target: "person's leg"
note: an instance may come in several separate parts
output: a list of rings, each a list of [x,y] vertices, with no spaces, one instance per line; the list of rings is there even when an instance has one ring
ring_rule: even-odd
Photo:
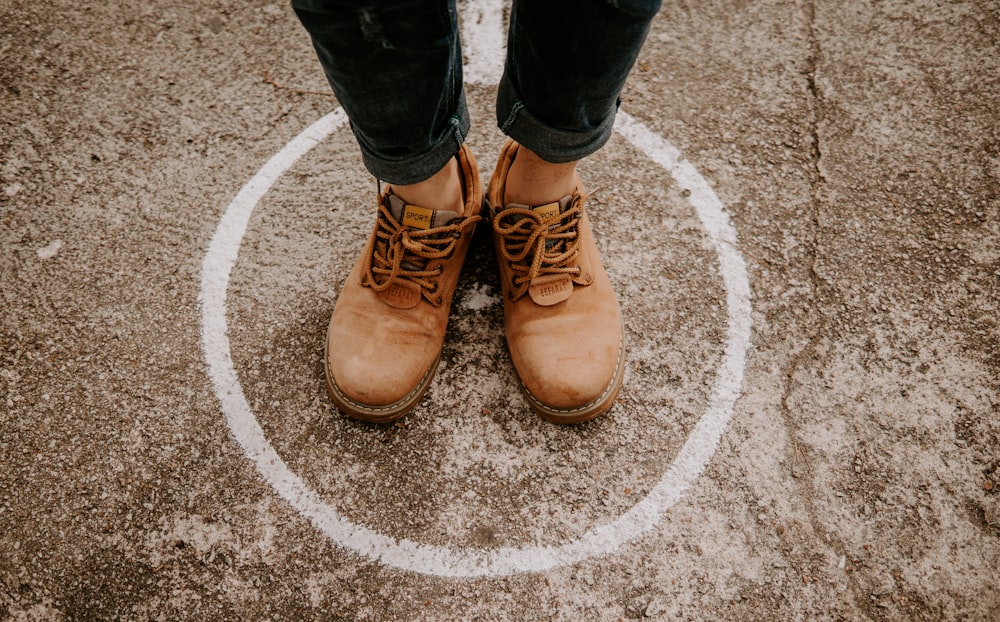
[[[505,71],[498,90],[497,117],[500,129],[527,150],[512,167],[508,190],[512,202],[534,204],[560,198],[575,182],[573,171],[575,162],[597,151],[610,137],[621,91],[649,30],[652,19],[659,9],[662,0],[538,0],[531,2],[515,2],[512,11]],[[548,197],[538,195],[542,188],[551,188]]]
[[[454,209],[461,207],[460,176],[454,156],[467,135],[470,123],[462,86],[461,53],[454,0],[291,0],[294,10],[310,35],[324,71],[338,99],[348,115],[366,166],[375,177],[393,184],[399,194],[417,205],[440,205]]]
[[[463,141],[470,126],[461,84],[461,59],[454,0],[292,0],[295,11],[310,34],[327,77],[350,120],[368,170],[389,184],[378,198],[378,214],[368,244],[341,288],[326,335],[325,365],[327,391],[338,407],[350,416],[367,421],[386,422],[401,417],[415,405],[431,381],[440,358],[452,296],[482,207],[482,190],[475,161]]]
[[[508,56],[497,99],[498,127],[512,139],[502,152],[488,190],[504,296],[508,348],[529,402],[547,421],[574,423],[596,417],[611,407],[620,387],[624,369],[624,347],[621,314],[609,279],[603,267],[584,208],[584,195],[575,163],[600,149],[610,137],[621,90],[659,7],[659,0],[515,0],[508,40]]]
[[[468,131],[469,121],[462,89],[461,56],[454,0],[292,0],[292,6],[311,37],[319,59],[336,96],[348,115],[367,167],[375,177],[394,184],[411,184],[431,177],[456,153]]]
[[[597,151],[610,137],[621,91],[660,5],[660,0],[534,0],[514,3],[508,40],[507,59],[497,98],[497,116],[500,130],[550,163],[576,162]]]

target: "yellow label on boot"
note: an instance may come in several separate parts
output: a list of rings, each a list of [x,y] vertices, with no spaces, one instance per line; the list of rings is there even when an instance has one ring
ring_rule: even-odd
[[[549,218],[560,213],[560,207],[558,202],[551,203],[535,207],[532,211],[537,214],[543,219]]]
[[[402,220],[402,225],[424,230],[431,228],[433,210],[407,204],[404,209]]]

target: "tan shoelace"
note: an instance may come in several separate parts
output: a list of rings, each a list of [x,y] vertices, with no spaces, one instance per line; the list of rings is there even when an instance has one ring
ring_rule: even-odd
[[[414,282],[429,293],[437,291],[437,279],[444,270],[440,264],[429,270],[427,266],[430,260],[445,259],[452,255],[465,230],[481,219],[478,215],[457,219],[445,226],[424,230],[412,229],[401,225],[393,216],[388,208],[380,200],[373,256],[362,279],[362,283],[377,292],[385,291],[397,278],[404,278]],[[433,302],[441,305],[442,299],[439,295]]]
[[[583,197],[577,194],[564,212],[547,217],[542,217],[531,209],[515,207],[509,207],[496,214],[493,220],[493,228],[500,241],[500,252],[514,274],[510,296],[512,301],[518,300],[528,289],[532,280],[538,276],[550,274],[569,274],[575,276],[580,274],[580,267],[568,265],[579,255],[578,224],[582,213]]]

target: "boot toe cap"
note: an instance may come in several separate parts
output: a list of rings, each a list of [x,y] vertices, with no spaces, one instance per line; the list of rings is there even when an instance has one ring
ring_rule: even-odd
[[[549,411],[555,417],[565,416],[573,418],[589,414],[593,411],[603,412],[616,394],[621,382],[623,360],[621,342],[585,349],[575,348],[574,351],[560,354],[551,352],[551,344],[547,347],[550,355],[543,357],[522,357],[522,363],[518,368],[524,388],[539,412]],[[527,364],[532,360],[542,364]]]
[[[331,332],[327,342],[326,371],[328,388],[337,405],[356,418],[372,421],[389,421],[403,414],[420,398],[435,373],[441,350],[430,344],[409,344],[406,348],[394,347],[373,340],[362,346],[343,347],[336,332]]]

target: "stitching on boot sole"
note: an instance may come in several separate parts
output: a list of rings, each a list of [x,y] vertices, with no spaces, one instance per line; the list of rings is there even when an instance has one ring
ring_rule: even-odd
[[[439,352],[437,357],[424,375],[414,388],[409,391],[405,396],[390,404],[379,407],[362,404],[346,396],[337,384],[330,369],[326,352],[324,347],[324,365],[327,377],[327,387],[332,389],[344,402],[361,413],[368,413],[375,416],[382,416],[403,406],[409,401],[415,402],[421,393],[429,386],[440,360],[441,352]],[[404,416],[409,409],[405,409],[398,417]]]
[[[623,367],[625,358],[624,351],[624,326],[622,320],[622,338],[619,343],[617,364],[611,380],[599,396],[583,405],[573,408],[558,408],[546,404],[532,394],[518,376],[519,381],[525,395],[531,402],[555,417],[566,417],[586,412],[603,402],[614,388],[620,385],[619,374],[623,375]]]

